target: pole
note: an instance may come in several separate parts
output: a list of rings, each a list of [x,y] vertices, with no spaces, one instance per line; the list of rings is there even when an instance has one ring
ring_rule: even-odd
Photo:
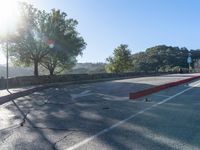
[[[9,74],[8,70],[9,72],[8,67],[9,67],[8,60],[8,41],[6,41],[6,53],[7,51],[6,58],[6,88],[8,91],[8,79],[9,75],[8,72]]]
[[[191,63],[189,63],[189,72],[190,74],[192,70],[191,66]]]
[[[189,64],[188,67],[188,71],[190,74],[190,63],[187,64]]]

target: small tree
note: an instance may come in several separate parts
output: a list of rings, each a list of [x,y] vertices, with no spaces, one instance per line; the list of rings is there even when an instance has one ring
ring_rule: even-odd
[[[131,71],[132,67],[133,67],[132,63],[132,59],[131,52],[128,48],[128,45],[122,44],[114,50],[113,55],[115,56],[107,58],[108,65],[107,63],[106,67],[106,71],[108,72],[111,72],[118,73]]]

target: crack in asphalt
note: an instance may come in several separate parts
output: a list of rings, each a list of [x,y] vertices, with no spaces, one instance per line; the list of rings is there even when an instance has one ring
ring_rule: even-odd
[[[78,98],[70,102],[64,103],[58,103],[52,102],[48,100],[45,100],[43,103],[39,104],[37,102],[36,106],[27,107],[25,108],[29,110],[28,112],[21,110],[17,103],[16,103],[13,101],[14,104],[20,112],[23,118],[22,117],[22,121],[17,127],[17,128],[21,127],[34,128],[37,130],[54,130],[67,131],[68,133],[62,137],[58,138],[56,142],[53,143],[49,141],[50,140],[46,138],[48,137],[43,137],[45,141],[46,140],[50,142],[49,143],[51,146],[53,150],[57,150],[57,144],[59,143],[71,135],[76,132],[81,132],[80,130],[74,129],[61,128],[45,127],[34,126],[34,124],[32,123],[30,123],[30,126],[25,126],[26,122],[30,122],[30,119],[29,121],[28,116],[32,111],[37,110],[37,107],[38,106],[41,107],[45,106],[46,105],[61,105],[66,104],[70,105],[78,103],[76,102],[84,101]],[[2,141],[0,144],[1,145],[11,136],[12,136],[14,132],[14,128]],[[103,102],[103,103],[107,101],[108,100],[102,100],[101,103]],[[98,100],[97,104],[99,102]]]
[[[74,133],[74,131],[79,131],[80,133],[80,130],[75,130],[73,131],[72,129],[72,131],[61,138],[53,144],[54,150],[57,150],[56,145],[60,142],[64,140],[66,138]]]
[[[12,100],[13,103],[16,107],[23,117],[23,119],[20,125],[23,126],[24,126],[24,125],[26,121],[32,126],[34,126],[34,123],[30,121],[27,117],[28,115],[33,109],[29,111],[25,114],[24,111],[23,112],[14,100]],[[41,136],[44,140],[45,141],[50,145],[51,148],[52,146],[52,149],[56,150],[54,147],[53,143],[47,138],[39,128],[36,128],[36,132],[41,135]]]
[[[0,145],[4,144],[9,137],[13,134],[13,130],[12,133],[8,134],[5,138],[4,137],[0,143]]]
[[[11,127],[5,128],[7,129],[0,130],[1,132],[4,131],[8,130],[9,134],[7,134],[7,136],[3,138],[0,142],[0,145],[4,144],[5,142],[6,144],[6,140],[13,135],[15,129],[20,128],[20,127],[18,124],[17,126]],[[11,130],[9,130],[10,128]],[[13,129],[11,129],[11,128],[12,128]]]

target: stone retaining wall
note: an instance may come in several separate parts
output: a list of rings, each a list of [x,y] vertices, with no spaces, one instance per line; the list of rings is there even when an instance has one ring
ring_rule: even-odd
[[[9,88],[23,87],[24,86],[38,85],[50,83],[70,82],[74,82],[78,83],[80,81],[85,81],[90,80],[90,81],[94,80],[112,79],[125,78],[141,76],[157,75],[159,74],[151,73],[146,74],[142,73],[136,73],[131,72],[127,73],[109,73],[91,74],[70,74],[64,75],[46,76],[37,76],[39,77],[31,76],[25,76],[21,77],[9,78],[8,82],[9,86]],[[6,87],[6,79],[0,79],[0,89],[5,89]]]

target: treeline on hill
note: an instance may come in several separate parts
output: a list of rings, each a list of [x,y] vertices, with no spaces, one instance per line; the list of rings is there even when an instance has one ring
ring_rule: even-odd
[[[103,63],[78,63],[70,70],[66,70],[65,73],[68,74],[87,74],[102,73],[106,73],[105,66],[107,64]]]
[[[106,67],[106,71],[109,72],[132,72],[130,71],[137,72],[178,72],[180,68],[185,71],[187,72],[188,70],[188,65],[187,60],[189,53],[191,53],[192,59],[191,67],[193,67],[195,61],[197,61],[200,57],[200,49],[194,50],[188,50],[187,48],[183,47],[182,48],[163,45],[160,45],[146,49],[146,51],[133,54],[131,54],[131,52],[128,47],[128,45],[121,44],[121,45],[114,50],[113,55],[112,57],[107,58],[108,65],[107,63]]]

